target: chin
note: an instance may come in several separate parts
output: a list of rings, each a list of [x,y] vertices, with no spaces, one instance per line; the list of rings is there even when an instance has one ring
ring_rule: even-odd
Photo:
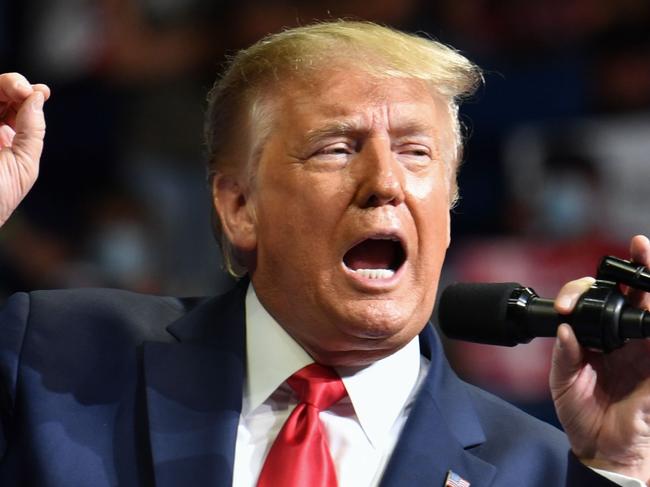
[[[360,367],[370,365],[375,362],[391,355],[408,343],[408,341],[399,345],[389,346],[383,345],[382,347],[365,349],[366,348],[355,349],[333,350],[309,349],[308,352],[318,363],[329,366],[340,367]],[[375,347],[379,344],[374,343]]]
[[[301,342],[303,346],[314,359],[320,363],[333,366],[365,366],[389,356],[410,342],[424,328],[428,317],[420,320],[416,309],[390,302],[354,300],[346,306],[337,308],[336,313],[329,313],[331,323],[337,323],[333,332],[317,341],[310,340],[310,343]]]
[[[356,329],[359,336],[370,338],[376,338],[389,337],[399,333],[410,325],[415,317],[415,308],[410,304],[399,303],[392,300],[380,300],[355,300],[348,306],[345,315],[348,319],[344,321],[348,323],[347,328]]]

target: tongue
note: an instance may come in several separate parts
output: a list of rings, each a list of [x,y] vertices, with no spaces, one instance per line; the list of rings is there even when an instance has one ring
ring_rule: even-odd
[[[345,263],[351,270],[366,269],[390,269],[395,259],[395,255],[396,243],[389,240],[373,240],[369,239],[362,242],[351,249],[347,252],[344,258]]]

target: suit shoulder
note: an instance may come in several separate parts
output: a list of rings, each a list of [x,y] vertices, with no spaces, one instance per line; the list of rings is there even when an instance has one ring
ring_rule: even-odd
[[[140,307],[145,306],[163,306],[181,311],[192,307],[206,298],[200,297],[190,297],[182,298],[169,296],[140,293],[126,290],[109,288],[77,288],[75,289],[38,290],[28,293],[33,305],[44,305],[57,307],[63,310],[69,310],[73,306],[99,306],[103,308],[122,305]]]
[[[63,332],[91,327],[94,333],[100,333],[108,327],[112,333],[129,332],[141,336],[141,340],[159,339],[167,335],[165,331],[166,326],[184,315],[205,298],[181,298],[143,294],[117,289],[86,288],[78,289],[36,291],[29,293],[29,327],[46,328]]]

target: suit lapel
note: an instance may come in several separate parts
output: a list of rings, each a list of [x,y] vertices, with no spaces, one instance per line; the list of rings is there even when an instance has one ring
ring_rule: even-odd
[[[179,343],[144,343],[144,366],[150,443],[156,487],[168,487],[183,485],[204,486],[231,485],[236,436],[241,408],[245,363],[245,337],[244,298],[247,282],[243,282],[227,294],[204,302],[168,328]],[[496,467],[476,457],[467,449],[485,442],[484,434],[466,391],[447,363],[440,342],[430,326],[420,334],[421,350],[431,361],[430,369],[383,476],[380,486],[443,487],[447,473],[451,470],[470,482],[473,487],[489,487],[496,473]]]
[[[431,360],[429,372],[414,404],[392,456],[387,466],[380,485],[384,487],[413,486],[444,487],[447,471],[451,470],[469,482],[472,487],[486,487],[491,485],[496,472],[496,467],[473,455],[468,449],[485,441],[484,433],[466,391],[447,363],[440,343],[432,328],[428,325],[420,336],[421,351]]]
[[[202,486],[231,485],[236,435],[241,408],[245,361],[244,314],[245,282],[229,293],[204,302],[168,328],[169,332],[178,339],[180,343],[144,343],[144,370],[151,451],[156,485],[162,487],[183,485]]]

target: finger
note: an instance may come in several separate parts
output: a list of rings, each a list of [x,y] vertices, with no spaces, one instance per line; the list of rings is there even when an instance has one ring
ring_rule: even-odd
[[[26,78],[18,73],[6,73],[0,75],[0,102],[10,102],[19,103],[25,100],[34,91],[31,84],[27,80]]]
[[[650,241],[645,235],[637,235],[631,239],[630,246],[630,253],[632,261],[636,263],[647,267],[650,266]],[[627,296],[630,302],[633,306],[650,309],[650,294],[644,292],[630,287],[626,293]]]
[[[583,352],[571,327],[568,324],[564,323],[558,327],[556,339],[552,354],[552,364],[550,376],[550,385],[554,398],[574,382],[582,369],[584,358]]]
[[[15,124],[15,120],[17,112],[16,113],[16,108],[12,105],[8,103],[4,104],[0,103],[0,123],[9,125],[13,127]]]
[[[6,147],[10,147],[12,145],[15,134],[13,129],[7,125],[2,125],[0,128],[0,150]]]
[[[636,263],[646,266],[650,266],[650,240],[644,235],[636,235],[631,239],[630,244],[630,253],[632,260]]]
[[[15,123],[15,119],[18,107],[10,101],[4,102],[0,101],[0,122],[11,125],[13,127]],[[49,99],[51,95],[51,90],[47,85],[43,84],[35,84],[31,86],[34,91],[40,91],[44,96],[45,102]]]
[[[5,73],[0,75],[0,122],[9,124],[13,126],[15,122],[15,116],[17,111],[26,98],[33,93],[33,87],[29,83],[26,78],[18,73]]]
[[[16,118],[16,123],[15,134],[12,145],[12,149],[18,160],[23,166],[28,167],[36,173],[38,170],[38,163],[42,151],[45,132],[45,121],[43,112],[44,96],[40,91],[36,91],[31,95],[21,107]]]
[[[33,90],[40,91],[44,96],[45,101],[46,101],[50,98],[51,92],[50,87],[45,84],[40,83],[38,84],[33,84],[32,86]]]
[[[554,307],[557,312],[561,314],[568,314],[572,312],[578,300],[594,283],[595,279],[591,277],[584,277],[577,280],[571,281],[563,286],[557,296],[554,303]]]

